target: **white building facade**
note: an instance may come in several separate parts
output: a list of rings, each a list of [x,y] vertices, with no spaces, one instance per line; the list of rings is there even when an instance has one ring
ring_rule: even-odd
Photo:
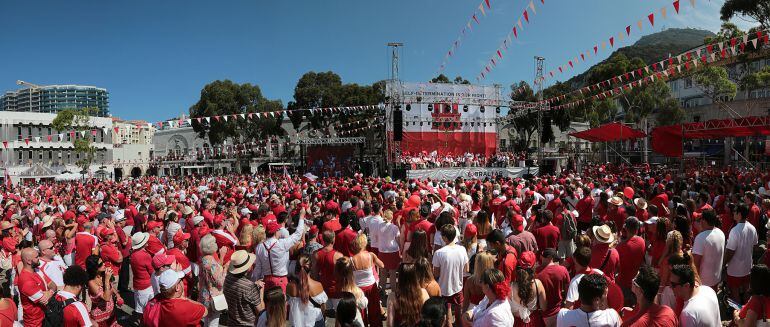
[[[119,180],[126,177],[138,178],[147,174],[151,164],[152,154],[154,146],[152,141],[156,130],[155,126],[143,120],[127,120],[113,119],[113,131],[115,134],[113,138],[113,159],[115,180]]]

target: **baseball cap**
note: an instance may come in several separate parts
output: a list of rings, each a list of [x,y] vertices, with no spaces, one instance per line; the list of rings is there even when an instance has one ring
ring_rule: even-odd
[[[194,216],[192,219],[193,226],[198,224],[204,220],[204,217],[199,215],[200,216]]]
[[[184,277],[184,273],[170,269],[165,271],[159,276],[158,280],[159,284],[162,289],[167,290],[174,286]]]
[[[477,236],[477,228],[476,226],[472,224],[467,224],[464,231],[464,236],[466,239],[470,239]]]
[[[158,269],[162,267],[162,266],[174,264],[175,258],[173,255],[169,255],[161,253],[154,256],[152,260],[153,268]]]
[[[272,221],[268,223],[266,227],[266,232],[269,234],[275,234],[280,228],[280,226],[275,222]]]
[[[191,235],[192,234],[182,232],[180,229],[173,237],[173,240],[174,244],[179,244],[183,242],[185,240],[190,239]]]

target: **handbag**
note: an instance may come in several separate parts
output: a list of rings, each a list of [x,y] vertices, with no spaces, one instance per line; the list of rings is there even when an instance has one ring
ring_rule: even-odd
[[[223,293],[216,296],[212,296],[212,300],[213,304],[215,310],[220,312],[228,309],[228,305],[225,297]]]

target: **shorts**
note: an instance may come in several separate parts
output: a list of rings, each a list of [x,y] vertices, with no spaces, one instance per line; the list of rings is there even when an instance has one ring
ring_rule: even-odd
[[[383,263],[385,269],[390,270],[396,270],[401,262],[401,256],[399,252],[392,252],[390,253],[380,252],[378,257]]]
[[[263,281],[265,285],[265,290],[267,290],[271,288],[272,287],[277,286],[281,288],[284,294],[286,293],[286,287],[288,283],[288,278],[285,276],[279,277],[277,276],[268,275],[264,276]]]
[[[150,299],[154,297],[154,293],[152,287],[144,289],[135,291],[134,294],[135,306],[134,311],[137,313],[143,313],[144,308]]]
[[[442,298],[446,301],[447,305],[462,305],[462,304],[464,300],[463,292],[461,291],[453,295],[449,296],[442,296]]]
[[[728,287],[733,289],[742,288],[747,289],[750,284],[750,275],[748,275],[741,277],[736,277],[728,275],[727,278],[727,283]]]

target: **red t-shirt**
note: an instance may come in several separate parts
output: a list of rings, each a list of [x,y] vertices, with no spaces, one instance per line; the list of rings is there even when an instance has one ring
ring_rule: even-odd
[[[176,261],[180,266],[183,273],[188,277],[183,279],[185,290],[185,294],[189,294],[188,287],[188,279],[191,275],[191,265],[189,260],[183,252],[177,248],[173,248],[168,250],[166,254],[168,255],[172,255],[175,257]]]
[[[63,327],[78,327],[85,326],[86,322],[90,322],[89,312],[84,303],[77,301],[65,307],[63,311]],[[59,291],[55,296],[57,300],[64,302],[65,300],[75,298],[75,295],[64,291]]]
[[[495,264],[495,268],[502,271],[505,279],[506,283],[510,284],[511,282],[516,280],[516,269],[518,253],[517,253],[516,249],[506,244],[506,252],[504,258],[501,259],[501,255],[498,254]]]
[[[352,252],[350,249],[350,245],[357,236],[357,233],[349,227],[342,230],[337,234],[335,238],[334,249],[341,253],[345,256],[352,257]]]
[[[753,204],[750,209],[750,211],[747,220],[749,222],[755,227],[759,227],[759,222],[761,214],[761,211],[759,207],[755,204]]]
[[[608,244],[600,243],[592,246],[592,257],[588,267],[590,267],[601,270],[610,281],[615,281],[615,274],[619,271],[620,258],[617,249],[610,249]],[[605,258],[607,258],[606,264],[605,263]],[[606,257],[609,253],[609,258]]]
[[[188,299],[178,298],[174,298],[172,299],[164,299],[160,301],[161,308],[158,321],[160,326],[170,326],[181,327],[186,326],[195,327],[199,326],[206,309],[202,304]]]
[[[204,221],[210,226],[213,226],[214,219],[214,215],[209,211],[210,210],[204,209],[200,215],[204,217]]]
[[[561,307],[563,299],[562,294],[568,288],[570,281],[570,277],[566,267],[559,265],[549,265],[537,273],[537,278],[542,282],[545,293],[546,293],[547,305],[546,309],[543,313],[543,317],[550,317],[556,315],[559,311]]]
[[[749,309],[755,312],[758,320],[764,318],[770,318],[770,302],[767,297],[756,296],[752,296],[746,304],[742,308],[739,313],[740,319],[746,318]],[[761,316],[764,315],[764,317]]]
[[[112,244],[108,243],[103,243],[100,249],[101,257],[106,267],[112,268],[113,272],[117,274],[120,270],[120,264],[122,260],[121,254],[117,247]]]
[[[618,207],[617,210],[608,210],[607,212],[607,216],[606,220],[611,221],[613,221],[617,227],[624,226],[625,221],[627,217],[627,215],[624,208],[622,207]]]
[[[150,277],[155,271],[152,265],[152,257],[145,248],[135,252],[131,256],[131,267],[133,274],[133,284],[135,290],[143,290],[151,287]]]
[[[552,224],[549,224],[544,226],[536,228],[533,232],[539,249],[543,250],[549,248],[557,249],[560,236],[560,229]]]
[[[617,250],[620,260],[620,267],[617,279],[617,284],[623,288],[630,288],[633,279],[636,275],[640,266],[644,262],[645,252],[645,240],[638,236],[634,236],[628,240],[619,244]]]
[[[592,215],[594,199],[589,195],[587,195],[580,199],[576,205],[576,209],[579,215],[578,220],[579,222],[588,223],[592,222]]]
[[[160,253],[165,253],[166,249],[162,242],[154,235],[150,234],[149,237],[146,247],[147,251],[151,254],[154,255]]]
[[[88,256],[92,255],[92,250],[96,248],[98,243],[97,237],[92,234],[85,232],[78,232],[75,237],[75,263],[81,267],[85,268],[85,262]]]
[[[333,219],[323,223],[322,228],[324,230],[332,231],[332,232],[336,233],[340,230],[342,229],[341,224],[340,224],[338,219],[334,218],[336,219]]]
[[[673,327],[678,326],[677,316],[671,308],[663,305],[652,304],[645,310],[635,312],[633,316],[629,317],[624,317],[624,321],[621,327]]]
[[[18,277],[17,281],[20,293],[21,302],[23,310],[23,318],[25,326],[41,326],[44,315],[45,306],[39,303],[38,302],[47,288],[46,284],[41,276],[33,272],[22,270]]]

